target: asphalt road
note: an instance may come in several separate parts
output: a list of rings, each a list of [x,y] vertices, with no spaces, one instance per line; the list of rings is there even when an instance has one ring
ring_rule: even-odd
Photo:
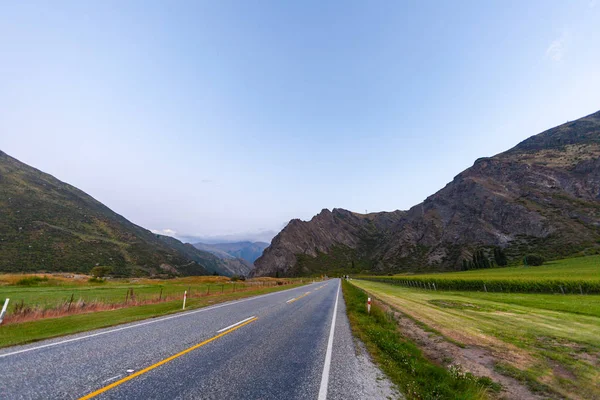
[[[360,345],[353,340],[346,315],[339,279],[335,279],[289,290],[226,303],[165,317],[0,350],[0,399],[76,399],[83,398],[114,399],[371,399],[397,397],[390,384],[364,353]]]

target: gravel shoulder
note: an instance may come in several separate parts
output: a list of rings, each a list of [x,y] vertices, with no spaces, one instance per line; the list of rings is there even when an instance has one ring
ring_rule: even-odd
[[[331,374],[329,384],[328,399],[350,400],[375,399],[405,399],[384,373],[374,364],[363,343],[352,335],[350,326],[346,312],[346,307],[341,291],[340,294],[340,301],[337,315],[332,358]]]

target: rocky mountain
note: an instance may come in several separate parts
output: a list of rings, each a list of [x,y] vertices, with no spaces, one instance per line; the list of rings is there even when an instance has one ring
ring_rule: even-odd
[[[234,258],[245,259],[251,266],[257,258],[261,256],[265,248],[267,248],[270,244],[263,242],[257,242],[241,241],[243,242],[219,243],[215,244],[197,243],[193,245],[200,250],[207,251],[223,259]]]
[[[517,262],[525,253],[538,252],[548,259],[577,254],[597,252],[600,246],[600,111],[581,119],[564,124],[529,138],[508,151],[495,156],[476,160],[473,166],[458,175],[441,190],[407,211],[360,214],[340,209],[324,210],[309,221],[292,220],[273,240],[271,245],[255,263],[254,275],[294,275],[330,272],[387,272],[460,269],[464,259],[469,259],[474,251],[481,250],[490,257],[495,247],[503,248],[510,262]]]
[[[186,245],[173,238],[157,235],[132,223],[80,190],[17,160],[0,151],[0,272],[59,271],[88,272],[96,265],[112,266],[115,274],[124,276],[169,273],[191,275],[203,275],[215,273],[226,275],[238,274],[248,268],[239,260],[222,260],[212,254],[198,250],[191,245]]]

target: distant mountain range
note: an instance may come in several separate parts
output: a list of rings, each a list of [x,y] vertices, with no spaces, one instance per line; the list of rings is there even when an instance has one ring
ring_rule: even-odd
[[[202,243],[195,243],[194,245],[197,249],[209,252],[223,259],[236,258],[245,260],[252,265],[257,258],[261,256],[265,248],[267,248],[270,244],[263,242],[255,242],[244,241],[240,242],[210,244]]]
[[[518,262],[526,253],[537,252],[548,259],[577,254],[597,253],[600,249],[600,111],[581,119],[564,124],[527,139],[510,150],[492,157],[477,159],[473,166],[458,175],[441,190],[407,211],[401,211],[360,214],[341,209],[324,210],[308,222],[294,219],[273,239],[272,243],[255,263],[254,275],[297,275],[332,272],[362,272],[379,273],[432,270],[457,270],[479,250],[491,259],[495,249],[502,249],[510,262]]]
[[[158,235],[132,223],[82,191],[51,176],[19,161],[0,151],[0,272],[69,271],[87,273],[96,265],[112,266],[115,274],[123,276],[161,274],[204,275],[216,273],[220,275],[247,275],[252,267],[246,261],[236,258],[223,259],[167,236]]]

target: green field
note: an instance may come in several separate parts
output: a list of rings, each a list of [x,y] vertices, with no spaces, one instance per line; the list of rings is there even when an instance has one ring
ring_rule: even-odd
[[[578,398],[595,399],[600,398],[600,388],[597,384],[600,380],[600,295],[584,295],[497,293],[424,290],[364,280],[352,280],[354,284],[391,306],[422,326],[435,337],[458,345],[455,350],[468,352],[478,348],[493,358],[493,371],[516,378],[532,391],[549,398]],[[488,273],[506,280],[506,271],[520,271],[520,279],[533,279],[520,268],[503,269],[444,274],[452,277],[463,276],[467,279]],[[575,267],[570,259],[565,261],[578,277],[593,276],[595,257],[578,259]],[[557,264],[553,263],[544,268],[559,276],[562,271],[556,271]],[[427,276],[443,279],[437,274]],[[400,331],[404,324],[400,321]]]
[[[418,289],[437,290],[449,290],[495,292],[546,293],[575,294],[600,294],[600,255],[574,258],[548,262],[542,266],[524,266],[483,269],[449,273],[414,274],[362,277],[366,279],[389,283]]]
[[[512,279],[535,280],[588,280],[600,282],[600,255],[592,255],[594,256],[579,257],[546,262],[541,266],[522,266],[474,270],[448,273],[426,274],[410,275],[413,277],[425,278],[448,279],[460,278],[461,279],[478,279],[501,280]],[[397,277],[406,275],[396,275]]]

